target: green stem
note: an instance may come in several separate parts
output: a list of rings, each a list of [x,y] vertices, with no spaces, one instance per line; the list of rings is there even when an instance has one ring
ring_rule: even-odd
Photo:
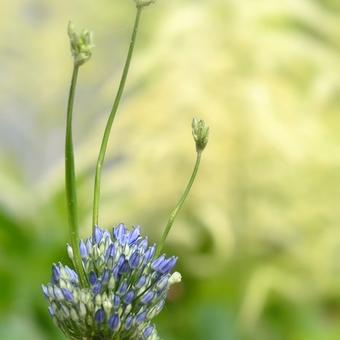
[[[132,35],[127,57],[123,71],[118,90],[107,123],[104,133],[98,158],[96,168],[94,188],[93,211],[93,232],[95,226],[98,225],[99,205],[100,194],[101,176],[103,164],[111,130],[113,122],[117,112],[123,92],[125,85],[129,69],[134,48],[139,24],[142,10],[143,7],[137,7],[137,11]]]
[[[77,206],[76,181],[73,146],[72,125],[72,118],[74,101],[75,91],[78,75],[79,65],[74,65],[69,95],[67,110],[66,138],[65,141],[65,180],[67,201],[70,231],[71,243],[73,250],[74,260],[74,264],[80,278],[80,281],[83,286],[87,286],[87,281],[85,277],[80,254],[79,245],[78,225]]]
[[[158,247],[157,248],[157,256],[160,255],[167,237],[173,224],[175,219],[182,207],[190,191],[198,171],[201,159],[201,151],[198,151],[197,154],[196,160],[193,172],[185,189],[181,197],[176,206],[172,212],[167,223],[166,227],[165,227]]]

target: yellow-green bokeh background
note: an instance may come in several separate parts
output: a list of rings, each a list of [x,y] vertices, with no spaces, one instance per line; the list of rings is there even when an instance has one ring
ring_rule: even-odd
[[[183,283],[172,291],[167,306],[157,321],[159,332],[165,340],[340,340],[340,2],[336,0],[160,0],[145,11],[125,94],[112,132],[103,182],[100,222],[106,228],[122,221],[129,225],[139,224],[152,241],[159,239],[161,230],[191,171],[195,155],[190,129],[191,117],[195,115],[205,119],[211,128],[211,138],[194,188],[168,239],[166,251],[179,256],[178,269],[183,273]],[[105,123],[119,79],[128,44],[134,13],[133,0],[0,0],[0,340],[23,340],[63,339],[50,321],[39,285],[49,280],[51,262],[67,261],[65,247],[68,238],[64,194],[63,151],[66,99],[72,64],[66,34],[67,21],[71,18],[78,27],[87,27],[95,32],[95,48],[92,60],[81,69],[75,108],[75,138],[82,237],[90,232],[92,190],[95,159]]]

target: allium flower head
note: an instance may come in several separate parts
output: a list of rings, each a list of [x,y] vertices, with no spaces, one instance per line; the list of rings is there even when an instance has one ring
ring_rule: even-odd
[[[51,282],[42,288],[49,305],[49,313],[55,322],[65,335],[72,339],[117,339],[126,340],[130,339],[151,340],[159,339],[155,328],[151,322],[153,318],[159,314],[163,307],[170,285],[180,281],[180,274],[171,272],[177,261],[176,257],[155,256],[155,245],[149,246],[146,238],[141,237],[138,226],[129,232],[123,224],[119,224],[111,233],[96,226],[92,237],[80,242],[79,248],[83,265],[88,281],[88,287],[81,287],[78,276],[74,270],[60,263],[53,265]],[[68,251],[71,257],[74,252]]]

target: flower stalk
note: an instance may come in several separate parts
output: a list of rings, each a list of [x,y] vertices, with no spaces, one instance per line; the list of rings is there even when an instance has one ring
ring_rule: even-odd
[[[79,68],[79,65],[75,63],[73,69],[72,77],[69,95],[67,110],[66,136],[65,141],[65,182],[67,202],[69,220],[71,244],[73,251],[73,261],[77,271],[80,276],[80,280],[83,286],[85,286],[87,282],[82,265],[79,249],[79,233],[77,209],[77,202],[76,183],[75,168],[73,144],[72,121],[74,100]]]
[[[167,237],[175,220],[183,205],[191,189],[197,174],[200,165],[201,157],[202,153],[208,142],[209,131],[209,127],[206,126],[203,120],[200,120],[194,117],[192,124],[192,132],[196,147],[196,160],[192,174],[186,186],[184,191],[175,207],[171,213],[167,223],[164,229],[156,254],[159,255],[163,248]]]
[[[71,241],[74,265],[79,276],[82,286],[87,286],[87,281],[82,264],[79,246],[79,231],[77,209],[76,177],[75,172],[75,168],[72,127],[74,99],[78,76],[80,66],[89,60],[91,56],[91,50],[93,47],[91,31],[83,30],[79,35],[75,30],[74,25],[70,22],[68,26],[68,33],[70,41],[70,45],[71,51],[74,61],[73,71],[69,93],[67,108],[66,137],[65,138],[65,183],[67,203]]]
[[[92,221],[93,231],[94,233],[95,228],[98,224],[99,212],[99,207],[102,169],[104,161],[108,143],[113,122],[115,118],[122,96],[125,86],[136,41],[137,34],[141,16],[142,10],[146,5],[142,5],[137,3],[137,8],[134,25],[133,29],[129,48],[125,64],[123,70],[117,93],[106,125],[104,133],[96,166],[94,189],[93,208],[93,217]]]

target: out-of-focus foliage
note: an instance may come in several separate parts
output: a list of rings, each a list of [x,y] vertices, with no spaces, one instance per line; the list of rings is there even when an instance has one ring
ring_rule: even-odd
[[[102,226],[107,227],[122,221],[128,224],[140,224],[153,241],[158,239],[169,211],[175,203],[192,168],[195,154],[190,129],[191,116],[203,117],[210,126],[211,135],[196,185],[168,240],[168,250],[180,256],[179,268],[183,275],[183,284],[171,293],[167,308],[158,319],[158,329],[166,340],[185,339],[335,340],[340,338],[340,7],[339,0],[181,0],[160,1],[146,10],[124,98],[113,131],[104,175],[100,218]],[[107,0],[88,1],[2,0],[1,5],[0,38],[0,188],[0,339],[62,339],[49,318],[39,285],[48,280],[51,263],[60,260],[67,262],[64,244],[68,241],[64,194],[63,146],[66,97],[72,64],[66,34],[66,24],[70,18],[79,26],[95,30],[95,47],[92,60],[81,71],[75,111],[75,130],[80,209],[83,237],[90,232],[91,208],[94,166],[104,125],[120,75],[134,15],[133,1]]]

